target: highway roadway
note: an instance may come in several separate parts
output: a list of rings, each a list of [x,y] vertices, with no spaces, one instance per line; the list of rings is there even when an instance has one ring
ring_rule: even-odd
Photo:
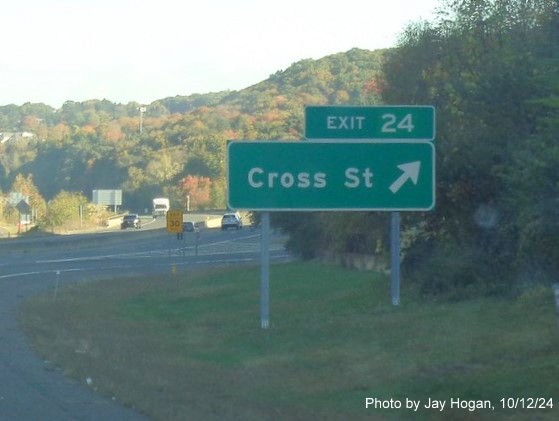
[[[168,234],[162,227],[164,222],[146,220],[141,229],[113,230],[91,234],[10,239],[0,241],[0,420],[144,420],[144,416],[130,408],[123,408],[117,401],[98,396],[84,384],[66,378],[47,361],[43,361],[33,352],[27,339],[17,325],[17,314],[21,301],[30,296],[46,290],[52,290],[73,283],[141,274],[158,274],[183,271],[218,265],[235,265],[253,262],[258,264],[260,257],[260,232],[246,227],[241,230],[202,230],[198,237],[194,232],[184,233],[183,240],[178,240],[175,234]],[[272,241],[270,255],[271,261],[290,259],[280,241]]]

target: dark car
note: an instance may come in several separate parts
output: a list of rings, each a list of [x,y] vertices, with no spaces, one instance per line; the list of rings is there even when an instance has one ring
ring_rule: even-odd
[[[186,221],[188,222],[183,222],[183,232],[193,232],[197,228],[194,222]]]
[[[242,228],[242,220],[238,213],[228,213],[223,215],[221,222],[221,230],[225,230],[229,228],[235,228],[238,230]]]
[[[136,214],[128,214],[123,217],[123,220],[121,224],[121,229],[132,228],[137,228],[137,229],[141,228],[141,222],[139,216]]]

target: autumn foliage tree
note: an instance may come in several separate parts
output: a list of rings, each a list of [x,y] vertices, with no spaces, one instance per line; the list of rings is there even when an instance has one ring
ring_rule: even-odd
[[[179,184],[181,195],[181,202],[184,209],[194,209],[199,210],[208,206],[211,201],[211,190],[212,182],[210,178],[201,176],[192,175],[188,175],[180,180]]]
[[[143,106],[136,102],[117,104],[107,100],[67,101],[58,110],[43,104],[0,105],[0,133],[32,132],[34,137],[0,144],[0,189],[6,193],[12,192],[11,186],[18,174],[32,174],[38,192],[49,202],[62,191],[78,192],[89,198],[93,189],[122,189],[126,209],[144,209],[156,195],[163,194],[171,199],[173,204],[187,206],[187,196],[192,208],[224,208],[226,187],[226,144],[231,139],[281,139],[298,140],[304,137],[304,105],[311,104],[345,103],[352,104],[371,104],[372,93],[363,88],[366,82],[377,78],[384,52],[355,49],[316,60],[305,59],[244,90],[165,98]],[[140,115],[139,107],[145,107],[146,111]],[[46,215],[43,209],[39,216]]]

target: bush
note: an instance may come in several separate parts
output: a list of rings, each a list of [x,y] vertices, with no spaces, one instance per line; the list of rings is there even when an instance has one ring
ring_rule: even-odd
[[[484,252],[474,244],[460,244],[449,240],[445,242],[428,241],[411,248],[402,263],[402,274],[406,279],[418,285],[421,292],[426,295],[446,297],[451,300],[460,300],[482,295],[507,295],[513,290],[514,282],[513,272],[510,264],[506,265],[494,256]]]

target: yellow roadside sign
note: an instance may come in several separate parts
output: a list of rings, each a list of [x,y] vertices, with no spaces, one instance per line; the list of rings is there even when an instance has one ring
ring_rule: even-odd
[[[168,210],[166,218],[167,224],[166,228],[168,233],[182,233],[183,229],[182,226],[183,218],[183,214],[181,210]]]

